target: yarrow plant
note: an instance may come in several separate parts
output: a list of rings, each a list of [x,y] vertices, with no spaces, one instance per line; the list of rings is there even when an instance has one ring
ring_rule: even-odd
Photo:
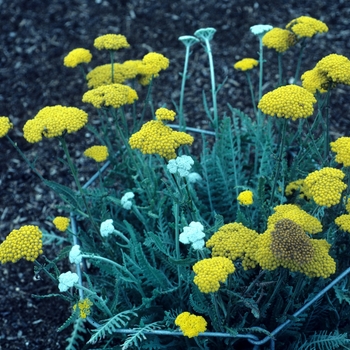
[[[252,107],[244,112],[229,104],[225,113],[219,116],[217,92],[225,93],[225,84],[217,85],[215,74],[214,28],[201,28],[193,34],[178,37],[184,45],[185,59],[178,102],[173,107],[161,105],[152,97],[152,88],[160,74],[166,74],[172,58],[156,52],[122,62],[117,60],[119,50],[127,48],[130,55],[133,51],[124,35],[112,33],[100,36],[89,46],[95,57],[101,49],[109,52],[110,61],[95,67],[90,49],[74,49],[65,56],[63,64],[69,68],[78,67],[88,85],[80,107],[38,106],[40,112],[24,124],[23,135],[27,142],[46,146],[47,138],[52,138],[52,147],[59,147],[61,162],[74,181],[72,188],[45,177],[11,138],[13,124],[7,116],[0,117],[0,142],[9,142],[32,170],[62,201],[58,209],[62,216],[54,217],[52,232],[38,226],[26,225],[12,231],[0,245],[0,260],[3,265],[24,259],[34,263],[35,275],[50,281],[56,289],[49,297],[56,297],[71,310],[71,315],[59,330],[72,326],[72,336],[68,338],[67,350],[92,346],[97,349],[198,349],[251,347],[298,349],[349,348],[347,321],[350,317],[349,288],[350,203],[349,134],[335,139],[330,131],[330,105],[337,97],[336,89],[339,84],[350,85],[350,62],[347,57],[333,53],[320,59],[313,69],[299,74],[303,53],[311,42],[317,45],[317,36],[328,31],[327,25],[314,18],[304,16],[290,20],[284,29],[262,24],[251,27],[251,41],[258,39],[258,57],[231,62],[237,74],[245,74],[251,95]],[[206,122],[213,130],[187,128],[187,122],[197,109],[186,112],[184,106],[191,80],[188,74],[191,51],[204,50],[209,63],[210,94],[203,93]],[[293,84],[286,84],[280,57],[285,51],[299,49]],[[262,51],[266,49],[275,49],[278,60],[278,79],[263,85],[266,63]],[[83,159],[78,162],[79,151],[72,157],[70,149],[85,136],[81,129],[86,129],[90,147],[83,151]],[[82,185],[84,166],[89,169],[92,160],[105,163]],[[62,249],[56,257],[45,256],[45,244],[54,244]],[[84,109],[84,103],[94,112],[93,124]]]

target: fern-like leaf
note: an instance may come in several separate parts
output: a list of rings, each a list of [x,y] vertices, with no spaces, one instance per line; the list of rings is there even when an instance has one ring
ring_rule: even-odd
[[[327,331],[320,331],[322,332],[316,333],[307,339],[301,344],[299,340],[296,348],[299,350],[325,350],[346,349],[350,349],[350,341],[348,338],[347,333],[341,334],[337,331],[328,333]]]
[[[82,333],[86,333],[86,330],[84,326],[84,319],[80,318],[77,318],[74,323],[74,325],[73,330],[71,335],[67,340],[68,344],[66,348],[66,350],[78,350],[81,348],[79,344],[79,341],[84,341],[84,337],[80,334]]]

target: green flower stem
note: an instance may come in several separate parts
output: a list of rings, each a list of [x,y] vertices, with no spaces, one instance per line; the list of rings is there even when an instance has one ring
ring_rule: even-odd
[[[74,287],[85,292],[88,298],[94,299],[98,302],[94,303],[96,307],[100,308],[99,309],[110,317],[114,316],[113,315],[109,308],[107,307],[106,303],[102,298],[98,296],[96,292],[94,292],[83,286],[79,284],[74,284]]]
[[[179,230],[179,204],[175,202],[174,205],[174,209],[175,229],[175,249],[176,259],[180,261],[181,254],[180,256],[180,251]],[[178,286],[180,302],[181,307],[183,304],[183,292],[181,284],[182,280],[181,275],[181,266],[177,264],[178,282]]]
[[[138,288],[138,290],[142,296],[143,297],[145,297],[145,295],[141,287],[140,286],[140,281],[137,281],[137,279],[135,279],[135,277],[131,272],[121,265],[107,258],[102,257],[97,255],[91,254],[82,254],[81,256],[82,258],[99,260],[110,264],[114,266],[119,270],[127,273],[130,279],[135,283]]]
[[[264,64],[263,55],[263,49],[262,36],[259,36],[259,80],[258,99],[258,103],[259,103],[262,97],[263,75],[263,62]],[[260,108],[258,111],[257,120],[259,133],[260,133],[262,122],[262,114]]]
[[[82,64],[78,64],[79,69],[81,73],[82,74],[85,81],[87,80],[86,77],[86,73],[84,69]]]
[[[250,70],[248,70],[247,72],[246,70],[246,75],[250,92],[255,116],[257,116],[257,105],[256,103],[254,91],[253,84],[252,85]]]
[[[81,196],[83,201],[89,218],[92,224],[92,226],[99,235],[99,229],[94,221],[89,207],[86,198],[84,191],[79,180],[77,172],[75,167],[70,156],[66,141],[63,135],[59,137],[60,143],[67,159],[67,162],[79,192]]]
[[[303,52],[306,46],[306,42],[304,37],[301,42],[301,47],[297,63],[296,71],[295,74],[293,84],[297,84],[296,83],[299,77],[299,74],[302,60]]]
[[[110,53],[111,69],[111,81],[113,85],[114,82],[114,52],[115,51],[111,50],[108,52]]]
[[[284,147],[285,143],[286,130],[287,120],[285,117],[282,122],[283,123],[280,141],[280,145],[279,152],[277,160],[277,167],[271,191],[270,202],[270,206],[272,210],[273,207],[273,199],[274,199],[277,182],[278,179],[280,175],[281,163],[282,163]]]
[[[282,57],[282,53],[278,52],[278,86],[282,86],[283,84],[283,70]]]
[[[16,142],[15,143],[7,133],[6,137],[9,141],[11,144],[16,150],[27,164],[32,171],[45,183],[46,183],[46,179],[39,173],[35,167],[29,160],[26,156],[21,150],[18,146]]]
[[[117,230],[114,230],[113,233],[117,236],[121,238],[129,244],[130,242],[130,240],[121,232]]]
[[[324,158],[329,165],[330,160],[329,157],[330,148],[329,150],[330,144],[329,146],[330,140],[330,117],[329,110],[330,98],[331,90],[329,90],[326,92],[325,101],[325,107],[324,105],[325,111],[324,115],[325,121],[325,127],[326,125],[325,135],[324,154]]]
[[[131,209],[135,215],[139,220],[145,227],[146,230],[149,231],[150,231],[150,229],[147,223],[147,221],[138,208],[138,207],[133,204]]]

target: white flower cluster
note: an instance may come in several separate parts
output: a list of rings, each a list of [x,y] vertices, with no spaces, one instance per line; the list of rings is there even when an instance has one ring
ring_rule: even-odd
[[[60,274],[59,279],[59,283],[58,287],[60,291],[60,292],[64,292],[68,290],[69,288],[73,287],[74,283],[77,283],[79,279],[78,275],[75,273],[70,272],[72,271],[68,271],[68,272]]]
[[[80,249],[80,245],[74,245],[71,250],[69,254],[69,260],[71,263],[78,264],[82,261],[82,257]]]
[[[102,237],[107,237],[112,233],[113,233],[115,229],[113,225],[113,221],[112,219],[108,219],[101,223],[100,228],[100,233]]]
[[[126,192],[121,199],[121,203],[124,209],[129,210],[130,210],[133,204],[131,200],[135,196],[133,192]]]
[[[183,156],[180,156],[175,159],[171,159],[168,163],[167,167],[170,173],[174,174],[177,173],[182,177],[188,176],[190,174],[189,171],[194,163],[194,161],[191,157],[186,155],[181,155]]]
[[[184,227],[182,232],[179,237],[180,242],[181,242],[185,244],[192,244],[192,248],[196,250],[201,249],[203,248],[205,243],[203,239],[205,237],[205,233],[203,231],[204,227],[203,226],[200,222],[196,222],[192,221],[189,225]]]
[[[253,34],[259,37],[261,37],[265,34],[272,29],[273,29],[273,26],[269,25],[259,24],[257,25],[251,26],[250,29]]]

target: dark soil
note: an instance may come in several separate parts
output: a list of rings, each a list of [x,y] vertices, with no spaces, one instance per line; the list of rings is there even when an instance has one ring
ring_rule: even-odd
[[[66,184],[70,183],[67,173],[56,159],[60,155],[56,140],[46,140],[40,144],[29,145],[22,138],[21,130],[25,122],[45,106],[58,104],[83,108],[81,97],[86,88],[78,70],[63,67],[63,57],[71,50],[78,47],[90,49],[94,56],[91,67],[108,62],[108,55],[93,48],[93,38],[106,33],[121,33],[127,37],[132,48],[120,52],[118,60],[139,59],[149,51],[155,51],[163,54],[170,59],[171,65],[156,81],[154,92],[154,105],[172,107],[172,100],[178,101],[180,80],[184,56],[184,46],[177,38],[182,35],[192,35],[198,28],[213,27],[217,29],[213,43],[213,51],[218,84],[227,79],[219,95],[220,112],[225,111],[227,103],[249,112],[250,98],[244,74],[233,70],[233,63],[244,57],[257,57],[257,40],[249,31],[250,26],[261,23],[283,28],[290,20],[303,15],[308,15],[323,21],[329,26],[329,33],[313,38],[306,49],[302,71],[312,68],[319,59],[333,52],[350,57],[350,4],[346,1],[277,1],[224,0],[220,1],[184,0],[180,1],[114,0],[107,1],[59,0],[44,1],[38,0],[0,0],[0,36],[2,53],[0,57],[0,115],[10,117],[16,127],[10,134],[31,160],[38,156],[37,168],[46,177]],[[21,261],[15,264],[5,264],[0,267],[1,288],[0,325],[0,349],[64,349],[70,330],[59,333],[55,332],[70,314],[69,306],[57,298],[35,299],[32,294],[58,293],[57,287],[47,280],[34,281],[32,263]],[[38,225],[48,230],[52,229],[51,219],[58,213],[56,207],[59,201],[27,167],[6,139],[2,139],[0,157],[0,240],[4,239],[11,230],[26,224]],[[191,76],[186,95],[185,110],[188,126],[206,127],[202,102],[202,90],[210,91],[207,59],[202,47],[194,47],[189,67]],[[350,88],[342,86],[335,90],[332,107],[332,128],[334,136],[347,133],[350,125],[348,112],[350,105]],[[266,91],[272,89],[277,81],[277,57],[274,52],[266,50],[266,71],[269,83],[265,85]],[[89,143],[89,135],[81,131],[70,138],[74,157],[81,164],[81,151],[84,145]],[[295,69],[294,65],[298,50],[298,45],[284,55],[286,78],[292,77]],[[44,246],[44,254],[53,259],[59,247]],[[93,170],[81,173],[82,180],[87,179]],[[95,118],[93,110],[89,118]]]

